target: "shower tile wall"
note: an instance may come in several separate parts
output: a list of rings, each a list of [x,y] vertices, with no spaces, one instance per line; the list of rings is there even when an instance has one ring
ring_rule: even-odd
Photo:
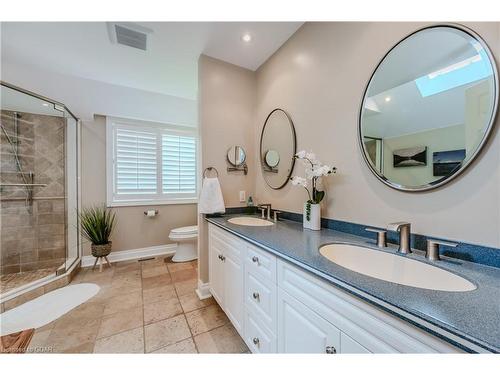
[[[26,188],[7,187],[0,190],[1,208],[0,218],[1,226],[0,252],[1,256],[1,275],[45,269],[55,270],[65,262],[66,253],[65,203],[65,148],[65,119],[61,117],[23,113],[18,120],[18,154],[23,172],[34,172],[34,183],[48,184],[46,187],[34,187],[32,205],[26,205]],[[0,182],[5,183],[24,183],[19,173],[12,147],[2,130],[0,140]],[[14,129],[14,113],[9,111],[1,111],[1,123],[13,141],[17,138]],[[27,182],[31,182],[28,174],[26,176]]]

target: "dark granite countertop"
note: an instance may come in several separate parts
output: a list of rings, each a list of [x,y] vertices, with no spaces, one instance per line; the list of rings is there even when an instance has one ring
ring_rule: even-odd
[[[440,333],[440,328],[489,351],[500,353],[500,269],[456,259],[443,257],[438,263],[427,261],[421,252],[417,251],[407,257],[446,269],[471,281],[478,287],[474,291],[456,292],[436,291],[401,285],[381,280],[351,271],[332,262],[321,256],[318,249],[322,245],[334,242],[352,243],[370,247],[376,250],[395,253],[396,248],[379,249],[374,245],[376,241],[329,229],[318,231],[303,230],[301,223],[287,220],[282,220],[272,226],[258,227],[236,225],[228,222],[229,218],[244,215],[237,214],[206,218],[208,221],[231,232],[244,239],[284,259],[292,262],[345,290],[374,304],[468,351],[475,351],[463,346],[457,341]],[[419,323],[419,319],[429,323],[424,326]],[[406,313],[404,316],[398,313],[398,309]],[[374,298],[366,299],[367,295]]]

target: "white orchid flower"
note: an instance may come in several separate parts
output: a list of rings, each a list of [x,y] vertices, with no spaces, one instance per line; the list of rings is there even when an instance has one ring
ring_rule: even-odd
[[[326,176],[332,172],[332,168],[330,167],[331,166],[326,165],[322,166],[322,176]]]
[[[316,156],[313,152],[309,152],[308,154],[307,152],[305,157],[310,160],[316,160]]]
[[[324,167],[319,165],[317,165],[312,168],[309,173],[311,177],[319,177],[323,176],[324,171]]]
[[[311,152],[306,154],[305,159],[307,159],[313,166],[317,165],[321,165],[321,163],[320,161],[316,159],[316,155],[313,153]]]
[[[296,157],[300,159],[304,159],[306,156],[306,151],[304,150],[302,150],[298,152],[295,155]]]
[[[319,191],[317,186],[318,182],[322,177],[330,175],[332,173],[336,172],[336,168],[328,165],[322,165],[320,161],[316,159],[316,155],[312,152],[307,153],[306,151],[302,150],[295,154],[295,157],[301,161],[304,166],[305,174],[306,178],[295,176],[290,178],[292,185],[304,187],[308,194],[309,200],[319,204],[324,197],[324,191]],[[309,179],[311,182],[311,190],[306,186]]]
[[[300,186],[307,187],[307,181],[305,178],[297,176],[293,176],[291,179],[291,181],[292,185],[296,186]]]
[[[306,178],[311,179],[315,177],[319,177],[326,176],[331,173],[331,167],[327,166],[316,165],[305,169]]]

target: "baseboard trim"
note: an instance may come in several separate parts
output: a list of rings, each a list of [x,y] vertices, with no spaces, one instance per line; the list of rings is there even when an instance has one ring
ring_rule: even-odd
[[[204,283],[200,280],[198,280],[198,288],[196,289],[196,293],[198,296],[200,300],[207,299],[211,297],[212,295],[209,288],[209,283]]]
[[[166,244],[164,245],[154,246],[143,248],[112,252],[108,257],[108,258],[111,263],[130,260],[159,256],[168,255],[172,255],[176,253],[177,244]],[[82,257],[81,267],[86,267],[93,266],[95,259],[92,255],[87,255]]]

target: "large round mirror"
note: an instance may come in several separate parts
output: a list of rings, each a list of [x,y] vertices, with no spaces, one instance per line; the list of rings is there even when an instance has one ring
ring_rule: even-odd
[[[391,49],[375,69],[366,89],[360,112],[359,127],[359,139],[366,162],[372,171],[381,181],[394,188],[406,191],[419,191],[428,190],[442,185],[454,178],[466,168],[478,154],[485,143],[494,123],[498,98],[498,79],[495,63],[487,46],[478,35],[462,26],[446,26],[427,27],[408,36]]]
[[[294,163],[294,156],[296,152],[296,139],[294,126],[292,121],[286,112],[281,109],[274,109],[268,116],[266,120],[261,134],[260,145],[260,157],[263,176],[267,184],[274,189],[279,189],[285,186],[289,179],[293,169]]]

